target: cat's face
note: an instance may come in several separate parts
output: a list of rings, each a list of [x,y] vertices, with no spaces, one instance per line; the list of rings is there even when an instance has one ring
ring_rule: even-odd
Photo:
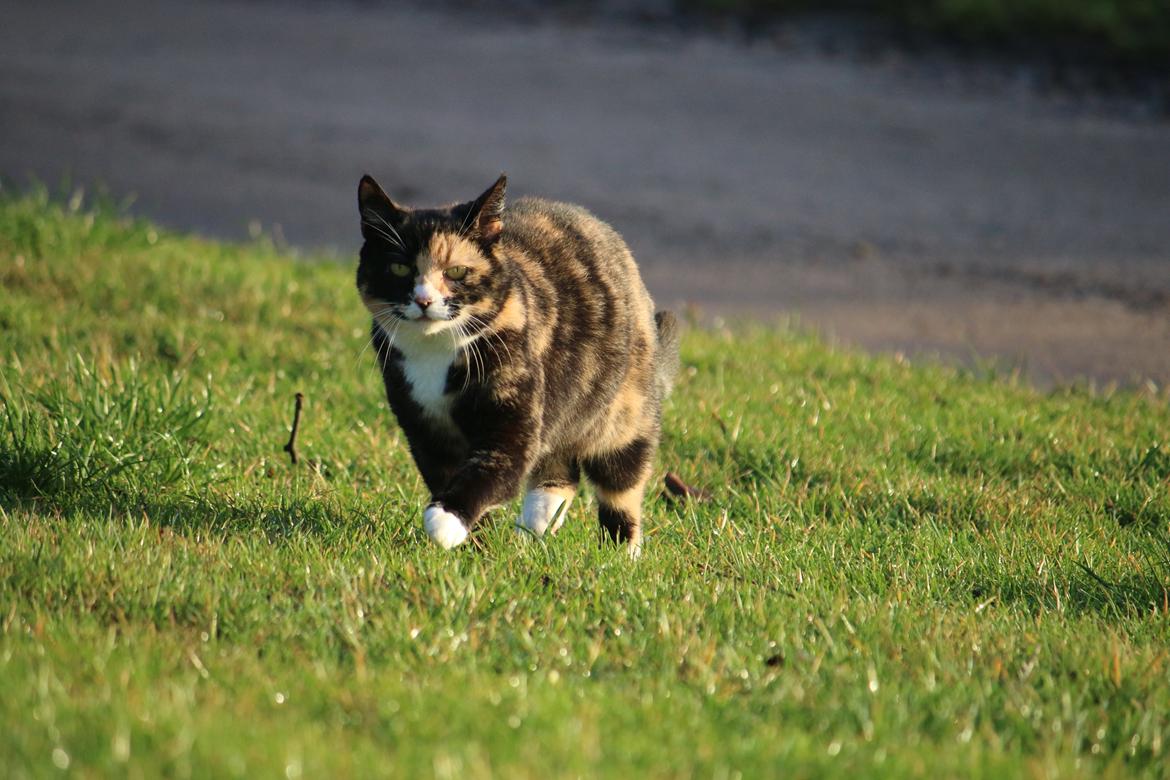
[[[359,206],[364,243],[356,282],[362,298],[376,321],[386,330],[408,328],[427,336],[451,329],[469,331],[492,307],[507,279],[500,262],[490,251],[501,231],[505,180],[503,176],[490,189],[474,201],[442,209],[415,210],[399,207],[390,200],[373,179],[367,176],[359,184]]]

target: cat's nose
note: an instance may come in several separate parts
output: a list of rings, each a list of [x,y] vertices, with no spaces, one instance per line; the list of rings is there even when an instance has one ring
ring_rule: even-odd
[[[415,302],[420,308],[425,310],[433,301],[429,295],[417,294],[413,297]]]

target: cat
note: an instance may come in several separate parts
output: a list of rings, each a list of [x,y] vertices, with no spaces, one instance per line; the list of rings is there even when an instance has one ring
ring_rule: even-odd
[[[362,241],[356,286],[373,320],[371,333],[389,402],[432,499],[422,512],[426,534],[445,549],[461,544],[488,510],[513,498],[523,484],[526,490],[516,527],[535,536],[556,533],[576,492],[582,471],[595,489],[602,539],[624,544],[634,557],[642,547],[642,503],[660,436],[662,408],[677,369],[679,330],[671,312],[656,312],[629,249],[615,230],[579,206],[526,197],[506,206],[504,175],[475,200],[441,208],[415,209],[398,206],[368,174],[358,184]]]

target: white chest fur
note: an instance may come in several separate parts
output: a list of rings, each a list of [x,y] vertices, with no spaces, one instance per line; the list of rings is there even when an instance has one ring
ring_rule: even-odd
[[[457,355],[450,338],[443,334],[427,337],[401,339],[395,344],[403,355],[403,370],[407,381],[410,385],[410,396],[430,416],[441,422],[450,423],[450,397],[445,394],[448,372]]]

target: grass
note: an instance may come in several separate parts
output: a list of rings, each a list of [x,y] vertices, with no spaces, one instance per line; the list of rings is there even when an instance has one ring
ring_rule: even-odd
[[[38,193],[0,201],[0,776],[178,776],[693,777],[830,776],[1166,776],[1170,746],[1170,533],[1170,406],[1164,393],[1063,389],[1043,394],[1008,378],[835,350],[790,328],[691,329],[660,460],[716,494],[709,504],[681,506],[650,500],[646,553],[638,563],[597,544],[588,501],[576,504],[562,533],[548,543],[519,544],[504,517],[483,534],[483,546],[446,553],[427,543],[419,525],[425,494],[381,394],[350,267],[291,259],[264,243],[230,246],[172,234],[104,209],[57,203]],[[296,468],[282,452],[296,390],[308,395]]]

